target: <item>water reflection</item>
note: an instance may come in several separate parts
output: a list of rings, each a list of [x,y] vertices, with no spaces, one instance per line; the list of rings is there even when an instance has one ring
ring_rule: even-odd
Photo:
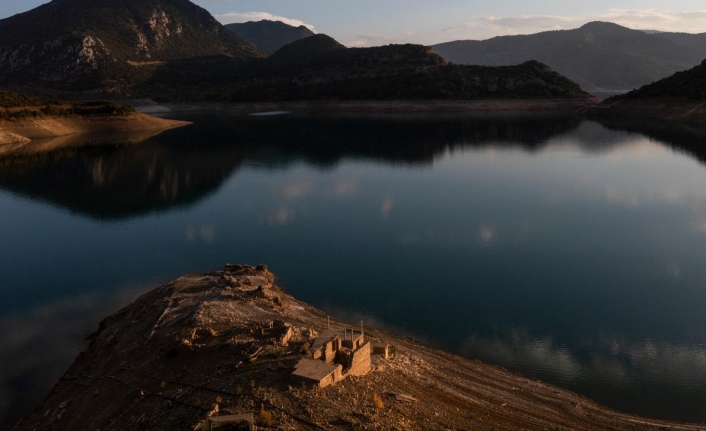
[[[703,318],[706,239],[706,177],[700,129],[612,123],[604,125],[565,117],[507,117],[407,116],[310,118],[305,116],[246,118],[211,115],[198,119],[195,126],[145,138],[139,145],[84,147],[48,144],[49,150],[0,161],[0,192],[5,221],[0,227],[0,241],[14,246],[0,250],[0,294],[0,326],[2,358],[28,358],[2,364],[0,405],[14,413],[24,409],[55,379],[99,320],[132,295],[129,285],[157,278],[164,281],[187,272],[213,270],[228,261],[265,262],[280,276],[281,283],[297,296],[342,317],[390,328],[467,356],[478,357],[568,387],[618,408],[655,416],[704,420],[699,404],[706,401],[704,354],[706,323]]]
[[[295,117],[248,121],[232,117],[204,116],[192,127],[169,131],[158,136],[138,135],[115,138],[96,147],[87,146],[101,139],[95,136],[82,142],[73,137],[38,142],[20,158],[1,159],[0,187],[98,219],[120,219],[195,203],[210,194],[245,163],[269,168],[288,166],[300,159],[318,167],[333,167],[345,159],[363,159],[394,164],[429,165],[441,154],[471,148],[520,147],[527,151],[535,151],[580,127],[580,133],[574,133],[575,143],[585,151],[602,151],[623,144],[631,135],[613,133],[593,123],[583,123],[575,117],[517,117],[391,116],[382,117],[307,118]],[[311,192],[309,184],[288,184],[277,192],[291,198]],[[339,196],[356,192],[357,184],[342,181],[332,186],[330,193]],[[672,144],[686,147],[689,137]],[[117,140],[129,145],[110,145]],[[290,218],[282,213],[275,219]]]
[[[170,140],[179,137],[181,132],[174,131],[136,146],[71,148],[68,152],[64,150],[47,152],[32,158],[8,159],[0,171],[0,187],[31,198],[45,201],[97,219],[119,219],[191,204],[203,198],[218,188],[232,173],[237,166],[253,154],[253,149],[238,146],[209,148],[195,144],[191,145],[171,145]]]
[[[670,146],[676,150],[686,153],[698,160],[702,163],[706,163],[706,126],[694,124],[682,124],[653,120],[625,119],[601,119],[600,124],[608,131],[617,131],[625,133],[640,134],[649,138],[661,144]]]
[[[493,363],[501,363],[517,371],[542,379],[547,379],[623,411],[636,411],[647,416],[660,416],[660,412],[669,412],[670,416],[697,422],[704,418],[699,413],[706,398],[701,390],[706,384],[706,346],[683,345],[678,343],[629,340],[613,334],[597,334],[594,338],[579,340],[580,348],[570,347],[554,340],[551,336],[533,336],[524,327],[509,329],[505,334],[487,335],[475,334],[466,338],[460,347],[462,354]],[[681,388],[681,392],[674,393],[675,386]],[[669,397],[662,396],[665,391],[671,393]]]
[[[141,286],[127,285],[112,293],[97,291],[41,305],[26,311],[12,313],[0,317],[0,396],[0,428],[9,429],[18,418],[45,396],[61,375],[65,373],[80,351],[86,348],[85,336],[97,330],[97,323],[120,308],[126,305],[148,289],[151,284]]]

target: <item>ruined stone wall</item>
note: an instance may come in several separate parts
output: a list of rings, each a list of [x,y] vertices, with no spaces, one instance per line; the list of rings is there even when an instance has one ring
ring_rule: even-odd
[[[342,374],[342,367],[339,365],[334,371],[334,372],[330,374],[323,379],[317,385],[322,388],[332,385],[342,380],[343,380],[344,376]]]
[[[369,342],[353,352],[351,356],[350,367],[348,374],[358,376],[367,374],[370,370],[371,366],[371,343]]]
[[[324,349],[324,354],[323,358],[326,363],[333,363],[336,357],[337,351],[337,344],[336,340],[331,340],[325,344]]]
[[[324,388],[334,384],[333,374],[327,376],[318,383],[318,386],[322,388]]]
[[[355,350],[359,348],[363,345],[364,341],[364,336],[360,333],[356,338],[355,336],[351,339],[347,339],[342,341],[342,346],[349,349]]]
[[[313,351],[312,356],[313,359],[318,360],[322,359],[323,357],[323,352],[325,348],[325,346],[321,348]]]
[[[387,344],[375,344],[377,345],[373,345],[373,354],[380,355],[386,360],[389,359],[389,345]]]

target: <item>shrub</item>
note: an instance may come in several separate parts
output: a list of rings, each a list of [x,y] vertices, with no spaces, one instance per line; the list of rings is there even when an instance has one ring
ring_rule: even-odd
[[[51,116],[65,116],[68,112],[64,109],[59,106],[51,104],[50,104],[40,110],[46,115]]]
[[[374,394],[373,398],[373,402],[376,409],[380,410],[384,408],[386,406],[385,405],[382,399],[378,394]]]
[[[257,425],[267,427],[271,427],[272,425],[273,420],[271,412],[266,411],[263,404],[256,418],[256,421]]]
[[[0,119],[4,120],[8,120],[26,118],[34,118],[41,117],[44,115],[41,111],[30,109],[22,109],[15,111],[0,111]]]
[[[2,91],[0,91],[0,108],[10,108],[33,107],[45,106],[46,105],[59,102],[50,100],[40,97],[17,93]]]
[[[72,106],[72,113],[79,115],[113,115],[124,116],[136,112],[136,111],[133,107],[120,105],[112,102],[104,101],[93,101],[91,102],[83,102]]]

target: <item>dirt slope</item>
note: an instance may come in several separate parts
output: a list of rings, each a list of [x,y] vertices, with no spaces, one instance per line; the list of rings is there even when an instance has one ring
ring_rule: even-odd
[[[228,266],[225,271],[183,277],[147,294],[129,306],[102,322],[87,351],[80,355],[43,404],[13,429],[18,430],[65,430],[88,429],[115,430],[167,430],[208,429],[207,417],[229,414],[252,413],[275,429],[378,430],[699,430],[704,426],[650,420],[612,411],[568,391],[475,361],[468,360],[420,345],[414,341],[376,330],[366,331],[366,338],[392,344],[396,353],[389,360],[376,362],[373,371],[364,377],[352,377],[328,388],[312,388],[290,378],[294,366],[313,337],[328,327],[326,314],[289,296],[274,285],[274,275],[264,267]],[[292,328],[292,338],[283,344],[277,328]],[[332,319],[331,326],[340,330],[347,325]]]

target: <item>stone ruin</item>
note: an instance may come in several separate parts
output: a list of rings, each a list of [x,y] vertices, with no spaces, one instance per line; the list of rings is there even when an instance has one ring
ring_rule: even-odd
[[[298,362],[292,375],[298,379],[322,388],[336,383],[350,376],[361,376],[370,372],[372,367],[371,363],[372,347],[371,343],[365,341],[365,335],[361,324],[360,333],[351,329],[337,330],[328,329],[315,338],[309,350],[309,354]]]

